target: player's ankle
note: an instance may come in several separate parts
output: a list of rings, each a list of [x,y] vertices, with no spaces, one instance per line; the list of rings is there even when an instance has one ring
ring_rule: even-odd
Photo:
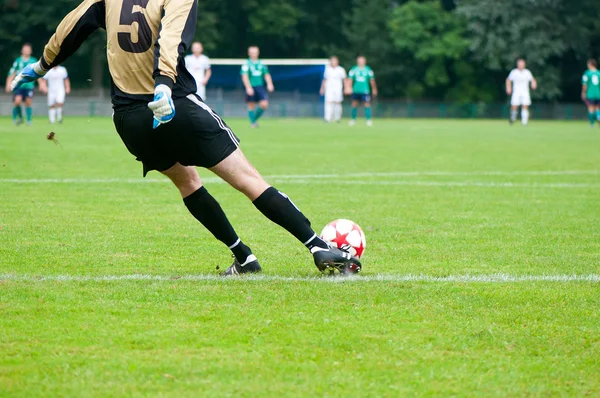
[[[309,250],[309,251],[313,252],[313,249],[318,248],[327,250],[329,248],[328,244],[324,241],[315,233],[311,239],[307,242],[306,241],[305,245]]]

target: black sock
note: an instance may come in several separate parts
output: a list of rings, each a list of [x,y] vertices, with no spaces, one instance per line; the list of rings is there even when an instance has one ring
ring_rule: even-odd
[[[311,227],[310,222],[293,203],[286,195],[271,186],[253,202],[256,207],[260,211],[268,218],[288,231],[301,242],[310,250],[314,247],[328,248],[327,244],[318,237]]]
[[[205,188],[202,187],[184,199],[184,203],[192,215],[201,223],[220,241],[227,245],[239,262],[243,264],[252,253],[250,249],[242,243],[221,207]]]

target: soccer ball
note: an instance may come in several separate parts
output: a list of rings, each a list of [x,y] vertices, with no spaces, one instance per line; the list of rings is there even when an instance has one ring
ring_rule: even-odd
[[[344,219],[339,219],[328,224],[323,230],[321,234],[321,238],[332,246],[348,252],[355,257],[360,258],[363,256],[366,245],[366,238],[360,226],[352,221]]]

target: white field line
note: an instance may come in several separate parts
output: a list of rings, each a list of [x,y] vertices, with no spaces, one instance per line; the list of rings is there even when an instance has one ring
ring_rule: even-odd
[[[286,180],[270,179],[275,183],[298,184],[352,185],[356,186],[371,185],[380,185],[417,186],[446,187],[471,187],[526,188],[600,188],[600,183],[596,184],[582,183],[524,183],[502,182],[456,181],[426,181],[404,180],[380,181],[364,181],[336,180],[332,181],[301,179]]]
[[[366,173],[332,174],[284,175],[267,176],[266,179],[275,183],[300,184],[310,183],[348,185],[395,185],[418,186],[453,186],[476,187],[530,188],[600,188],[600,184],[563,182],[549,183],[484,182],[476,181],[439,181],[393,180],[376,181],[370,180],[360,180],[360,178],[395,177],[444,176],[549,176],[600,175],[600,170],[558,171],[547,170],[545,171],[523,171],[507,172],[501,171],[459,172],[436,171],[414,172]],[[68,178],[62,179],[34,179],[0,178],[0,183],[11,184],[108,184],[117,183],[130,184],[169,183],[168,179],[119,178],[83,179]],[[221,179],[214,177],[204,178],[205,183],[224,183]]]
[[[373,186],[377,185],[390,186],[418,186],[441,187],[470,187],[493,188],[551,188],[568,189],[572,188],[587,189],[600,189],[600,183],[596,184],[592,183],[516,183],[512,182],[448,181],[393,180],[389,181],[350,180],[342,179],[337,180],[299,179],[267,178],[268,181],[275,184],[301,184],[336,185]],[[7,184],[148,184],[157,183],[161,184],[170,182],[166,180],[142,179],[91,179],[87,180],[79,179],[0,179],[0,184],[6,183]],[[204,183],[217,184],[221,184],[225,182],[220,179],[214,178],[203,179]]]
[[[251,275],[233,278],[227,278],[217,275],[204,274],[196,275],[169,276],[165,275],[149,275],[141,274],[90,276],[82,275],[53,275],[41,276],[10,274],[0,275],[0,281],[45,282],[109,282],[132,281],[168,282],[181,281],[195,281],[200,282],[209,281],[229,282],[229,281],[286,282],[356,283],[375,282],[419,282],[442,283],[516,283],[539,282],[557,282],[562,283],[583,282],[600,283],[600,275],[594,274],[580,275],[576,274],[570,275],[518,275],[500,274],[478,275],[456,275],[444,276],[387,274],[344,277],[309,276],[295,276]]]
[[[534,176],[542,176],[547,175],[551,176],[570,175],[600,175],[600,170],[543,170],[541,171],[482,171],[464,172],[442,171],[414,171],[392,172],[369,172],[341,174],[325,174],[303,175],[272,175],[271,178],[332,178],[355,177],[401,177],[424,176],[525,176],[529,175]]]
[[[600,175],[600,170],[546,170],[544,171],[490,171],[468,172],[434,171],[381,172],[348,173],[344,174],[294,174],[274,175],[266,176],[265,179],[286,180],[310,180],[333,179],[356,178],[391,177],[446,176],[553,176],[576,175]],[[109,183],[165,183],[170,181],[165,178],[161,179],[141,178],[50,178],[41,179],[0,178],[0,183]],[[204,182],[222,182],[221,179],[215,177],[203,178]]]

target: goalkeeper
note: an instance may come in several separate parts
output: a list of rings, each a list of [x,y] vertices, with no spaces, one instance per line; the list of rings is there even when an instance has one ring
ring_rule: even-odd
[[[184,56],[194,36],[196,28],[198,0],[157,0],[148,3],[131,0],[85,0],[62,21],[47,45],[40,61],[25,68],[12,82],[11,89],[16,90],[24,84],[39,79],[53,67],[62,63],[98,28],[107,29],[107,55],[113,83],[112,96],[116,129],[129,151],[142,163],[144,175],[154,169],[169,177],[180,192],[184,202],[190,213],[233,253],[235,263],[225,271],[227,276],[262,271],[257,258],[236,233],[221,207],[204,186],[194,166],[208,168],[235,188],[244,193],[265,216],[284,228],[306,246],[319,270],[337,269],[343,272],[360,272],[360,262],[345,252],[330,247],[314,233],[309,221],[287,196],[268,184],[250,163],[239,148],[239,140],[223,120],[196,95],[196,83],[185,67]],[[137,34],[124,33],[124,24],[130,24]]]

